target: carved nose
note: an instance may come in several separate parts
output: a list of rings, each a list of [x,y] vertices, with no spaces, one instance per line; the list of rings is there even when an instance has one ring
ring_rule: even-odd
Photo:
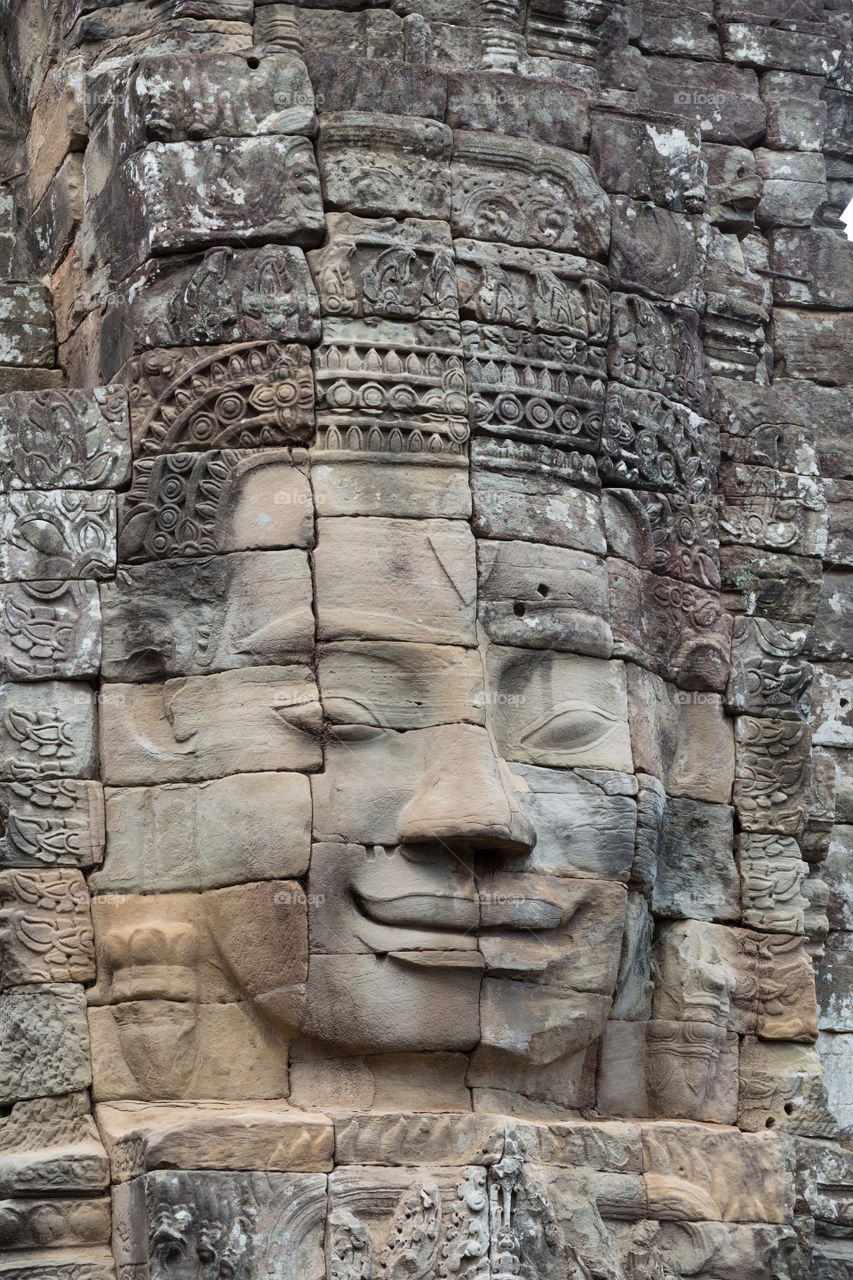
[[[406,844],[439,842],[452,849],[484,849],[507,854],[526,854],[532,851],[536,840],[534,828],[521,810],[515,797],[508,771],[496,755],[486,730],[477,725],[446,725],[430,731],[426,766],[416,793],[401,815],[399,827],[400,842]]]

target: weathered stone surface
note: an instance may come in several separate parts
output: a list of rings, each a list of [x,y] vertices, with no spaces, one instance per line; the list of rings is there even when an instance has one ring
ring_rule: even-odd
[[[255,773],[273,766],[281,770],[316,768],[320,762],[320,708],[312,673],[303,665],[249,668],[212,675],[167,680],[162,684],[113,684],[105,686],[101,699],[100,729],[103,776],[107,785],[126,786],[220,778],[233,773]]]
[[[554,252],[544,248],[524,248],[515,245],[456,237],[453,243],[461,314],[485,324],[499,324],[546,333],[563,334],[594,344],[605,343],[609,327],[607,274],[601,264],[571,254]]]
[[[512,770],[519,803],[536,830],[537,840],[534,852],[523,859],[506,861],[507,869],[540,871],[552,874],[626,880],[632,861],[636,820],[635,785],[631,776],[599,770],[563,771],[516,764]]]
[[[45,289],[41,286],[21,283],[0,283],[0,365],[21,366],[53,366],[55,351],[54,327]],[[50,382],[41,385],[54,385]]]
[[[701,279],[707,248],[705,227],[698,215],[683,215],[625,196],[616,196],[613,200],[613,220],[610,264],[613,283],[616,288],[690,306],[699,306],[702,299]]]
[[[0,864],[4,867],[36,867],[73,866],[87,868],[100,862],[105,841],[103,791],[99,782],[65,778],[33,780],[16,780],[0,788],[0,813],[5,831],[0,844]]]
[[[763,617],[786,626],[807,626],[814,621],[821,594],[821,567],[819,559],[772,552],[732,543],[721,547],[720,562],[724,605],[732,613]]]
[[[22,681],[46,678],[72,679],[98,675],[101,654],[101,617],[97,584],[90,581],[34,581],[7,585],[0,589],[0,614],[3,624],[0,640],[0,670],[6,679]]]
[[[13,988],[0,994],[0,1025],[3,1033],[0,1042],[0,1097],[4,1105],[24,1099],[51,1096],[88,1088],[91,1081],[88,1034],[86,1025],[85,998],[82,986],[62,983]]]
[[[572,338],[532,333],[500,326],[485,327],[466,321],[462,327],[469,401],[468,408],[472,430],[526,446],[595,453],[598,449],[604,403],[605,350]]]
[[[755,151],[756,169],[762,180],[762,192],[757,211],[758,224],[764,227],[789,226],[810,226],[817,207],[825,197],[826,170],[823,155],[811,152],[779,152],[760,148]],[[789,270],[793,264],[789,261],[786,265]]]
[[[52,1098],[35,1098],[14,1103],[0,1129],[0,1186],[2,1194],[11,1196],[38,1193],[68,1194],[102,1192],[109,1186],[110,1172],[106,1154],[90,1112],[88,1095],[83,1091]]]
[[[333,209],[344,209],[362,216],[380,216],[448,218],[450,210],[450,176],[448,168],[453,136],[449,128],[433,120],[381,114],[371,111],[345,110],[322,114],[318,146],[318,159],[325,197]]]
[[[667,400],[653,392],[627,388],[611,382],[608,386],[599,465],[603,481],[612,486],[646,488],[675,493],[694,503],[709,499],[715,491],[718,448],[716,433],[712,425],[687,408]]]
[[[656,943],[654,1014],[659,1018],[709,1023],[745,1034],[756,1033],[764,1039],[815,1042],[817,1031],[813,967],[801,937],[770,933],[756,933],[705,922],[685,921],[661,926]]]
[[[107,1150],[114,1179],[121,1184],[155,1170],[180,1168],[234,1170],[249,1167],[262,1172],[321,1172],[331,1169],[335,1135],[332,1123],[327,1117],[293,1110],[282,1102],[257,1102],[249,1107],[226,1103],[152,1105],[116,1102],[99,1104],[95,1113]]]
[[[773,1128],[799,1135],[833,1137],[837,1130],[837,1122],[827,1106],[827,1094],[817,1050],[812,1046],[796,1043],[771,1042],[748,1036],[743,1039],[740,1055],[737,1124],[747,1132],[757,1132]]]
[[[853,1044],[849,1035],[821,1032],[817,1041],[826,1084],[826,1090],[833,1116],[837,1116],[840,1127],[848,1133],[853,1125],[853,1117],[850,1104],[850,1079]],[[831,1129],[825,1136],[832,1136]]]
[[[622,662],[505,647],[490,646],[487,656],[487,692],[498,744],[505,759],[537,765],[576,766],[630,771],[633,767],[629,740],[625,672]]]
[[[0,275],[0,555],[0,1023],[0,1106],[0,1272],[15,1280],[248,1280],[460,1276],[634,1280],[837,1280],[851,1265],[852,1177],[844,1147],[853,1077],[849,615],[853,496],[846,314],[853,296],[841,217],[852,192],[853,57],[838,0],[780,15],[773,0],[591,2],[432,0],[403,8],[315,8],[237,0],[72,0],[61,15],[24,0],[0,26]],[[114,1167],[93,1129],[90,1084]],[[106,1246],[106,1198],[111,1176],[113,1243]]]
[[[45,681],[32,684],[10,683],[0,686],[0,741],[3,751],[0,777],[10,781],[39,781],[57,778],[86,778],[94,775],[97,761],[94,695],[92,689],[82,682]]]
[[[478,559],[480,618],[487,635],[495,643],[537,648],[551,648],[606,658],[611,656],[610,604],[607,575],[603,561],[586,553],[522,542],[492,542],[481,540],[477,549]]]
[[[812,651],[814,632],[808,627],[777,626],[763,617],[738,617],[734,619],[731,673],[726,698],[727,705],[735,712],[789,719],[806,719],[810,708],[813,668],[804,655]]]
[[[691,797],[712,803],[726,803],[730,800],[734,771],[734,747],[731,723],[725,719],[720,694],[682,691],[630,662],[627,670],[631,746],[636,768],[661,780],[668,795]]]
[[[756,224],[755,212],[761,196],[762,182],[756,171],[755,157],[752,151],[744,147],[725,146],[715,142],[706,142],[702,148],[702,156],[707,165],[707,185],[709,201],[709,216],[712,224],[724,232],[733,232],[742,235],[752,231]]]
[[[674,124],[671,119],[637,118],[609,112],[593,111],[590,156],[600,180],[606,191],[627,195],[637,200],[649,201],[679,213],[703,212],[705,198],[698,129]]]
[[[88,391],[22,391],[0,396],[0,439],[4,462],[0,472],[0,490],[120,487],[128,479],[130,471],[130,445],[126,394],[120,386],[112,385]]]
[[[265,136],[254,138],[214,139],[197,142],[153,142],[127,160],[87,210],[84,226],[84,261],[89,268],[110,264],[117,279],[123,279],[151,255],[198,250],[216,242],[235,245],[289,238],[302,246],[316,244],[322,235],[323,223],[319,178],[310,142],[301,137]],[[284,185],[269,186],[261,179],[270,168],[286,176]]]
[[[177,348],[147,352],[131,361],[122,374],[130,385],[131,427],[137,457],[183,449],[239,448],[310,443],[314,424],[314,390],[308,349],[303,346],[257,343],[235,347]]]
[[[7,582],[53,579],[107,578],[114,572],[116,553],[116,498],[111,491],[88,492],[74,489],[21,489],[0,497],[0,580]]]
[[[786,70],[821,75],[829,74],[837,64],[839,52],[831,31],[816,26],[811,30],[798,24],[791,29],[779,28],[757,23],[723,22],[721,30],[721,42],[726,57],[733,62],[762,67],[780,67]]]
[[[843,387],[853,379],[853,365],[850,312],[835,313],[826,311],[806,312],[780,308],[775,309],[773,323],[773,339],[777,378],[809,379],[831,387]]]
[[[296,550],[264,552],[239,552],[226,556],[158,561],[119,569],[114,580],[101,584],[101,610],[103,617],[103,676],[106,680],[135,681],[178,675],[202,675],[233,668],[262,665],[310,655],[314,642],[311,575],[306,553]],[[173,614],[180,617],[180,626],[175,626]]]
[[[809,909],[809,901],[804,895],[804,882],[808,868],[801,858],[799,847],[793,837],[768,834],[744,833],[738,838],[738,862],[744,923],[761,930],[793,934],[804,932],[804,913]]]
[[[822,149],[827,118],[827,103],[820,97],[823,86],[820,77],[780,71],[771,71],[760,78],[760,93],[767,109],[767,125],[766,144],[774,149],[814,151]]]
[[[129,562],[255,549],[309,546],[313,538],[313,517],[310,487],[306,472],[306,456],[299,450],[270,449],[177,453],[136,462],[132,487],[119,500],[119,560]]]
[[[810,766],[811,736],[808,728],[801,723],[779,720],[763,720],[740,715],[735,722],[736,773],[734,787],[734,802],[742,829],[796,835],[802,830],[810,807]]]
[[[813,697],[810,723],[814,744],[824,746],[844,746],[849,742],[851,715],[851,700],[853,696],[853,670],[848,663],[833,663],[816,667],[813,688]]]
[[[689,1023],[669,1022],[657,1019],[649,1022],[609,1021],[605,1030],[602,1064],[599,1080],[599,1106],[604,1114],[669,1117],[732,1124],[736,1116],[737,1037],[723,1028],[700,1022]]]
[[[335,725],[348,726],[347,733],[357,725],[407,730],[463,721],[483,724],[486,699],[481,658],[475,651],[453,646],[346,640],[320,646],[316,657],[318,681],[325,716]]]
[[[80,151],[86,146],[88,130],[84,117],[84,102],[86,83],[85,63],[80,56],[71,56],[49,73],[42,83],[34,107],[26,144],[28,166],[27,185],[30,202],[34,207],[43,196],[52,178],[68,153]]]
[[[318,540],[314,560],[316,580],[316,604],[320,635],[324,639],[380,639],[473,645],[476,604],[476,569],[475,544],[468,525],[460,521],[323,518],[318,523]]]
[[[709,389],[699,334],[699,316],[694,310],[648,299],[632,294],[614,293],[611,297],[611,325],[608,364],[610,375],[622,383],[658,393],[702,413],[707,412]]]
[[[589,138],[588,96],[584,91],[556,78],[515,76],[510,80],[499,72],[453,70],[448,76],[446,122],[455,130],[472,130],[536,140],[576,151],[585,151]]]
[[[467,130],[453,132],[452,191],[451,225],[455,233],[473,238],[557,250],[579,251],[593,258],[603,257],[607,250],[611,231],[608,202],[587,159],[558,147]]]
[[[771,261],[774,268],[784,274],[774,279],[774,296],[777,303],[784,305],[826,308],[850,308],[853,303],[853,250],[846,239],[827,229],[806,227],[775,230],[772,237]]]
[[[740,901],[739,888],[733,853],[732,809],[726,805],[713,805],[690,799],[669,798],[665,808],[651,905],[656,916],[709,920],[735,920],[739,917]]]
[[[501,848],[505,853],[527,854],[533,846],[533,830],[523,813],[507,766],[498,760],[486,731],[482,726],[461,724],[441,726],[401,734],[387,731],[335,735],[327,748],[325,770],[312,778],[315,839],[345,841],[366,846],[416,844]]]
[[[217,247],[200,254],[172,256],[150,260],[107,296],[100,338],[101,364],[112,373],[143,348],[269,340],[317,343],[320,333],[318,304],[302,249],[283,245],[268,245],[255,249]]]
[[[665,576],[648,572],[616,559],[608,559],[611,593],[614,654],[642,665],[684,689],[723,691],[728,680],[732,620],[722,610],[719,596]]]
[[[844,412],[839,392],[817,387],[803,381],[780,382],[772,387],[720,378],[713,382],[721,424],[723,457],[736,463],[749,464],[807,476],[818,475],[818,454],[826,449],[827,437],[843,437],[842,421]],[[821,464],[821,473],[828,469]]]
[[[97,891],[109,893],[208,889],[245,881],[282,878],[304,874],[309,864],[311,807],[308,780],[299,774],[267,772],[241,774],[199,784],[174,784],[154,787],[110,788],[106,794],[106,820],[110,847],[103,867],[90,881]]]
[[[182,1254],[192,1258],[210,1251],[214,1257],[235,1258],[246,1280],[259,1280],[266,1272],[266,1259],[288,1258],[306,1280],[320,1280],[325,1274],[323,1255],[324,1222],[327,1209],[326,1176],[320,1173],[232,1172],[193,1171],[189,1173],[158,1170],[134,1179],[115,1193],[117,1261],[122,1270],[154,1279],[161,1254],[149,1255],[149,1239],[177,1242]],[[252,1249],[242,1247],[251,1228]]]
[[[316,124],[312,90],[305,65],[298,59],[271,48],[249,60],[245,54],[196,52],[191,62],[175,55],[140,59],[111,86],[110,101],[92,104],[89,114],[95,121],[86,156],[88,198],[98,196],[115,168],[152,141],[170,143],[227,137],[236,138],[286,134],[311,134]]]
[[[447,224],[413,217],[402,220],[361,218],[349,213],[332,213],[327,216],[327,243],[307,256],[324,316],[381,317],[391,320],[452,320],[458,316],[452,242]]]
[[[0,1229],[0,1241],[7,1250],[30,1250],[48,1242],[57,1248],[92,1247],[108,1245],[110,1240],[110,1198],[102,1198],[85,1200],[60,1198],[40,1199],[18,1199],[2,1201],[3,1213],[3,1225]]]
[[[79,870],[56,869],[48,871],[0,871],[0,905],[4,926],[0,949],[0,990],[49,982],[61,983],[90,982],[96,977],[88,895],[85,880]]]
[[[144,999],[88,1009],[92,1056],[93,1099],[97,1102],[128,1100],[283,1098],[288,1090],[286,1045],[279,1035],[260,1021],[246,1002],[211,1004],[155,999]]]
[[[710,1217],[727,1222],[787,1222],[793,1211],[793,1186],[785,1150],[781,1141],[765,1136],[743,1135],[736,1130],[701,1128],[683,1123],[654,1122],[641,1125],[645,1179],[649,1195],[649,1210],[663,1220],[692,1220]]]
[[[603,556],[606,550],[599,494],[577,486],[577,479],[588,485],[598,482],[594,461],[589,455],[523,446],[515,448],[508,444],[474,439],[472,446],[473,528],[479,536],[504,540],[518,539],[566,547]]]
[[[759,547],[804,556],[819,556],[826,550],[827,530],[827,505],[822,485],[812,477],[774,471],[769,468],[723,463],[720,473],[720,502],[719,513],[721,542]]]
[[[643,82],[640,90],[641,102],[655,110],[677,115],[698,123],[703,137],[711,141],[750,146],[763,135],[766,125],[766,114],[758,92],[758,79],[754,71],[690,59],[651,57],[643,61]]]
[[[851,971],[853,967],[853,953],[851,933],[838,930],[829,932],[825,944],[825,953],[815,973],[820,1029],[847,1033],[853,1030],[853,999],[851,995]]]
[[[309,42],[303,37],[306,59],[319,114],[359,111],[443,121],[446,113],[447,99],[447,77],[438,66],[425,66],[421,57],[404,60],[403,40],[399,46],[399,55],[393,47],[394,24],[391,13],[365,15],[369,20],[362,25],[362,36],[381,42],[385,36],[385,47],[372,49],[340,48],[346,37],[341,27],[350,15],[326,10],[327,21],[338,29],[334,34],[339,38],[332,42],[322,35],[317,20],[319,16],[299,15],[300,27],[307,17],[313,38]]]
[[[607,488],[602,493],[602,509],[609,553],[642,569],[707,588],[719,590],[719,538],[715,506],[710,502],[693,503],[678,493],[659,493],[644,489]]]

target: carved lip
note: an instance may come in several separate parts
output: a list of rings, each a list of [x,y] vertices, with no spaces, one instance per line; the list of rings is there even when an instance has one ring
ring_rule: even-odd
[[[470,930],[478,928],[480,916],[479,903],[476,897],[472,899],[451,895],[432,893],[413,893],[384,898],[358,891],[353,895],[362,914],[373,923],[426,931]]]

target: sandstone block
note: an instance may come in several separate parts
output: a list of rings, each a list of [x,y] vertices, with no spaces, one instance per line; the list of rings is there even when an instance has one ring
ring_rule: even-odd
[[[7,684],[0,686],[0,741],[3,757],[2,778],[12,781],[33,782],[56,778],[84,778],[93,776],[96,769],[96,728],[93,690],[82,682],[46,681],[32,684]]]
[[[355,110],[323,113],[320,126],[318,160],[326,199],[333,208],[344,209],[361,216],[432,217],[446,220],[450,210],[450,179],[448,171],[452,134],[448,127],[433,120]]]
[[[0,1097],[5,1105],[25,1099],[51,1096],[88,1088],[91,1081],[88,1031],[86,1026],[85,997],[82,986],[62,983],[13,988],[0,994]]]
[[[101,704],[101,747],[104,781],[116,787],[183,781],[198,782],[235,773],[256,773],[272,767],[284,770],[317,768],[322,760],[319,736],[321,714],[314,679],[306,666],[293,665],[249,668],[208,676],[193,676],[151,685],[107,685]]]
[[[736,1111],[737,1037],[732,1033],[706,1023],[675,1023],[658,1020],[648,1022],[608,1022],[604,1035],[599,1081],[599,1106],[604,1114],[611,1114],[709,1121],[718,1124],[733,1124]]]
[[[136,462],[131,490],[121,496],[119,504],[119,554],[122,562],[206,555],[213,553],[310,545],[313,541],[313,510],[303,451],[272,449],[172,454]]]
[[[204,783],[109,789],[106,796],[106,818],[110,849],[103,868],[91,881],[94,890],[110,894],[152,891],[204,890],[242,882],[298,876],[307,871],[310,854],[311,803],[308,779],[297,773],[244,773]]]
[[[44,679],[72,679],[96,675],[99,671],[101,651],[101,619],[97,583],[90,581],[38,581],[8,584],[0,588],[0,616],[4,620],[0,638],[0,671],[5,679],[21,681]]]
[[[105,680],[148,680],[177,675],[200,675],[233,668],[263,665],[309,654],[314,642],[311,578],[307,555],[299,550],[239,552],[224,556],[157,561],[120,568],[112,581],[101,584],[101,607],[103,618],[103,676]],[[179,628],[174,625],[175,616],[181,619]]]
[[[113,575],[116,558],[116,499],[112,491],[89,492],[73,489],[22,489],[0,496],[0,580],[7,582],[53,579],[105,578]]]
[[[30,780],[17,780],[0,787],[0,815],[6,832],[0,844],[0,864],[4,867],[32,867],[71,866],[88,868],[101,862],[105,838],[103,789],[100,783],[67,778],[47,779],[34,778]]]
[[[466,644],[473,644],[476,603],[476,570],[475,545],[468,526],[458,521],[365,519],[345,518],[320,519],[315,564],[317,612],[322,639],[374,639]]]
[[[720,695],[709,693],[680,691],[644,669],[629,663],[627,669],[632,752],[636,768],[661,780],[668,795],[689,797],[712,803],[726,803],[730,800],[734,769],[734,747],[731,724],[724,715]]]

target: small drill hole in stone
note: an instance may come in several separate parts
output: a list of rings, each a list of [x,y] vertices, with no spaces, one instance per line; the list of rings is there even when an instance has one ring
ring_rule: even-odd
[[[515,615],[518,617],[524,617],[526,610],[525,604],[517,601],[513,606]]]
[[[540,583],[537,588],[538,592],[543,598],[548,596],[549,592],[549,588],[546,584]]]
[[[791,1115],[795,1112],[795,1107],[794,1103],[789,1101],[785,1103],[783,1109],[786,1115]]]
[[[775,1121],[774,1117],[768,1117],[765,1122],[765,1128],[771,1129],[775,1126]]]
[[[251,69],[257,69],[260,64],[260,59],[254,56],[247,57],[247,66]]]

